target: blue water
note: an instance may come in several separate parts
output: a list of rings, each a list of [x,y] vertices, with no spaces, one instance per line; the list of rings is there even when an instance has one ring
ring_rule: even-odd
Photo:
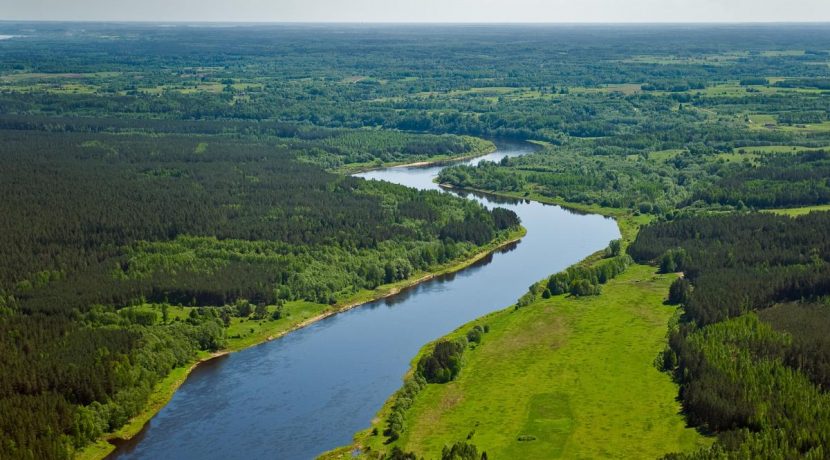
[[[476,318],[513,304],[527,289],[529,285],[576,262],[607,245],[610,240],[620,237],[615,221],[600,216],[576,214],[556,206],[464,194],[488,206],[498,205],[516,211],[529,234],[520,242],[458,273],[433,280],[391,297],[339,314],[278,339],[198,366],[166,406],[135,439],[120,446],[111,459],[310,459],[325,451],[351,442],[354,433],[366,428],[386,399],[399,388],[412,358],[423,345]],[[442,166],[415,168],[398,167],[361,174],[366,179],[380,179],[424,189],[438,189],[432,181]],[[483,158],[492,161],[531,152],[531,145],[502,143],[499,151]]]

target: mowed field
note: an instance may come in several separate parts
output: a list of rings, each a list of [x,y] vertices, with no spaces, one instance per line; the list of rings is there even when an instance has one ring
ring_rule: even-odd
[[[464,366],[457,380],[444,385],[432,384],[420,393],[408,414],[407,428],[397,445],[424,458],[440,458],[441,448],[467,438],[492,459],[606,458],[655,458],[670,452],[694,450],[711,442],[694,430],[686,427],[676,400],[678,389],[669,376],[655,368],[655,359],[666,344],[667,325],[677,309],[662,304],[675,275],[656,275],[653,267],[636,265],[604,286],[601,296],[577,298],[557,296],[518,310],[509,309],[489,315],[474,323],[491,326],[479,347],[466,353]]]

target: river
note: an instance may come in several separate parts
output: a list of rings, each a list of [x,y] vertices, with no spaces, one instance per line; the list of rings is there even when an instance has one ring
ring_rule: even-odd
[[[126,459],[309,459],[329,449],[350,443],[355,432],[365,429],[384,402],[399,387],[413,357],[423,345],[476,318],[513,304],[533,282],[563,269],[602,248],[620,235],[615,221],[601,216],[576,214],[559,207],[521,200],[507,200],[485,195],[462,194],[489,207],[500,206],[516,211],[529,233],[519,242],[460,272],[428,281],[387,299],[374,302],[331,317],[278,339],[197,366],[169,403],[150,422],[138,436],[120,446],[109,458]],[[397,167],[358,174],[368,179],[385,180],[422,189],[440,189],[432,180],[443,166]],[[498,152],[472,160],[469,164],[532,152],[530,144],[500,143]]]

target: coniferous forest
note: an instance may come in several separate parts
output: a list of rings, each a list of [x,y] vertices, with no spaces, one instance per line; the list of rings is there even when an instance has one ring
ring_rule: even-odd
[[[822,458],[826,455],[830,402],[827,393],[830,344],[827,337],[830,279],[828,236],[830,213],[814,213],[796,218],[766,214],[697,217],[648,226],[642,229],[630,250],[635,259],[642,261],[658,261],[664,270],[682,271],[686,277],[674,281],[675,301],[683,304],[685,312],[678,325],[670,331],[670,346],[664,353],[663,364],[681,384],[680,396],[690,422],[718,435],[718,440],[712,450],[687,456],[693,458],[717,458],[724,455],[753,457]]]

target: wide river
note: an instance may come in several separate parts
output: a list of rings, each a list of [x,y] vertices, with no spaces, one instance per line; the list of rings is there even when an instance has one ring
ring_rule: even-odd
[[[134,439],[117,448],[111,459],[310,459],[327,450],[350,443],[354,433],[365,428],[388,397],[398,389],[414,355],[425,344],[478,317],[513,304],[532,283],[561,270],[600,249],[620,235],[615,222],[602,216],[576,214],[556,206],[465,194],[489,207],[500,206],[516,211],[529,233],[522,241],[458,273],[431,280],[389,298],[367,304],[329,318],[275,340],[209,362],[196,368],[164,409]],[[439,189],[433,180],[443,166],[391,168],[359,174],[368,179],[384,180],[422,189]],[[529,144],[500,143],[498,152],[466,162],[470,164],[526,154],[533,150]]]

